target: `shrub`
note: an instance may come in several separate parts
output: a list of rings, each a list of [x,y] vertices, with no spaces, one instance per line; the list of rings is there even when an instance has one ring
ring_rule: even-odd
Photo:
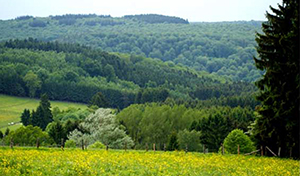
[[[71,140],[67,140],[65,143],[65,147],[68,148],[76,148],[76,144],[75,141]]]
[[[242,130],[236,129],[232,131],[231,131],[225,139],[224,142],[224,146],[226,153],[237,154],[238,144],[240,147],[240,153],[248,153],[254,150],[255,150],[255,148],[251,140],[248,136],[244,134]]]
[[[102,149],[106,148],[106,146],[100,142],[98,141],[96,141],[96,142],[88,146],[90,148],[98,149]]]

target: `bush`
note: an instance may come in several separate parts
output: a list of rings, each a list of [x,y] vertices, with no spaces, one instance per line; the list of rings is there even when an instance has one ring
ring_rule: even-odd
[[[249,137],[243,133],[243,131],[238,129],[234,129],[236,130],[231,131],[225,139],[224,142],[224,148],[226,152],[226,153],[237,154],[238,144],[240,147],[240,153],[248,153],[256,149],[255,148],[253,145],[253,143]]]
[[[65,147],[68,148],[76,148],[76,144],[75,141],[71,140],[67,140],[65,143]]]
[[[88,146],[88,148],[98,149],[102,149],[106,148],[106,146],[100,142],[98,141],[96,141],[96,142]]]

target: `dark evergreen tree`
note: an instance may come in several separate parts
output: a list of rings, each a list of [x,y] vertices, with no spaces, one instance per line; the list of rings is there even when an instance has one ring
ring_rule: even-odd
[[[4,135],[2,131],[0,129],[0,139],[3,139]]]
[[[45,130],[45,129],[48,124],[49,123],[53,121],[52,113],[50,107],[51,109],[51,107],[47,94],[42,94],[40,104],[37,108],[36,113],[36,119],[37,121],[32,125],[38,126],[42,129]],[[33,117],[32,118],[33,120]]]
[[[11,129],[7,128],[4,134],[4,136],[8,136],[10,132],[10,130]]]
[[[99,107],[106,108],[109,106],[109,103],[105,97],[101,92],[99,92],[95,94],[92,98],[90,102],[90,106],[95,105]]]
[[[257,108],[259,115],[257,116],[254,134],[257,140],[257,144],[270,147],[272,150],[277,151],[281,146],[281,156],[286,157],[291,155],[299,159],[299,85],[300,81],[299,72],[299,25],[298,16],[299,0],[283,0],[282,4],[278,5],[279,9],[271,8],[273,14],[267,13],[266,16],[268,21],[262,24],[263,34],[257,34],[256,40],[258,44],[257,51],[259,54],[260,58],[254,58],[256,66],[258,69],[266,71],[262,78],[256,84],[260,90],[260,94],[257,98],[262,102],[261,106]]]
[[[179,148],[179,145],[177,139],[177,133],[175,132],[173,132],[170,137],[167,148],[167,150],[172,151],[173,151]]]
[[[63,126],[59,120],[58,122],[54,122],[48,125],[50,126],[47,127],[47,131],[50,137],[54,140],[56,144],[60,144],[61,143],[61,139],[66,139],[66,134],[64,129]]]
[[[31,118],[30,115],[30,111],[28,109],[24,109],[24,110],[21,116],[21,121],[24,126],[26,126],[30,124],[31,122],[30,123]]]

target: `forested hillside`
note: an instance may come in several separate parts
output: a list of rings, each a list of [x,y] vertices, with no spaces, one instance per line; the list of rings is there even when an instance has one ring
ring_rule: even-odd
[[[260,31],[261,22],[254,21],[244,22],[191,23],[181,18],[151,14],[147,15],[130,15],[119,18],[114,18],[110,16],[86,15],[72,15],[52,16],[43,18],[27,16],[19,17],[13,20],[0,21],[0,41],[6,41],[10,39],[24,39],[30,37],[45,41],[54,41],[83,44],[95,48],[99,48],[105,51],[131,54],[138,55],[145,57],[156,58],[166,62],[170,65],[178,64],[187,66],[199,71],[204,71],[224,76],[234,81],[241,81],[252,82],[259,78],[262,72],[257,70],[254,66],[253,56],[256,56],[255,45],[255,31]]]
[[[89,47],[76,44],[66,44],[55,42],[43,42],[31,38],[24,40],[11,40],[0,44],[0,93],[19,96],[39,97],[43,93],[47,93],[50,99],[88,103],[93,95],[100,91],[105,96],[109,103],[109,107],[122,108],[126,107],[133,103],[160,102],[166,101],[168,97],[177,104],[184,104],[188,107],[219,105],[227,105],[232,107],[239,106],[251,106],[253,109],[257,102],[253,99],[253,94],[256,90],[253,84],[240,82],[232,82],[222,77],[216,75],[212,75],[204,71],[200,72],[185,67],[177,66],[171,63],[165,63],[161,61],[127,54],[110,54],[99,49],[93,49]]]

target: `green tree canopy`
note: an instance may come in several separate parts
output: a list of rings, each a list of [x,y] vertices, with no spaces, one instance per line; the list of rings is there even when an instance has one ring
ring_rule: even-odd
[[[225,139],[224,142],[224,147],[226,152],[233,154],[237,154],[238,148],[238,144],[240,148],[240,153],[248,153],[254,150],[255,148],[253,145],[253,143],[248,136],[244,134],[242,130],[236,129],[232,131],[231,131]]]
[[[34,97],[37,90],[41,88],[41,82],[38,76],[30,70],[24,77],[23,79],[26,83],[27,88],[28,86],[29,91],[29,95],[30,97]]]

